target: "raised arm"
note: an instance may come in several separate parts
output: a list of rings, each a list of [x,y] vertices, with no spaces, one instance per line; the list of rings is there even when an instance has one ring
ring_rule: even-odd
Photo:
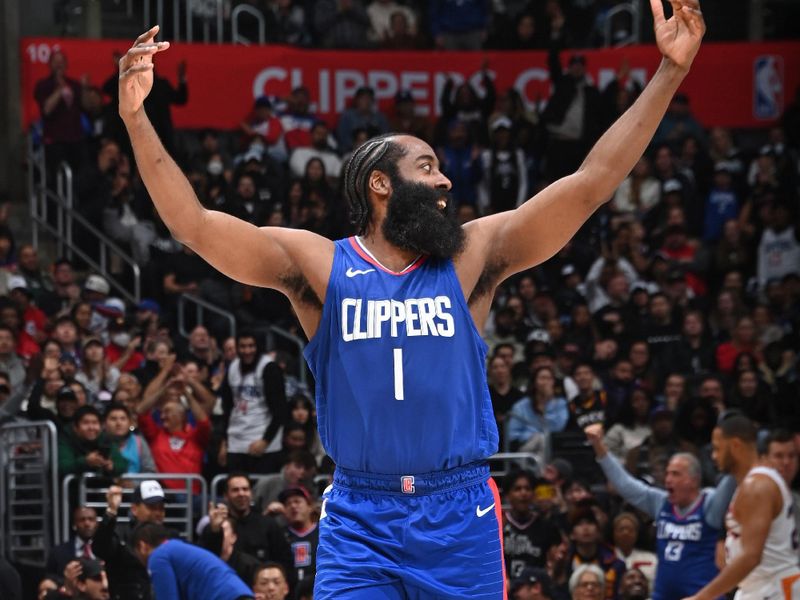
[[[665,491],[647,485],[630,475],[614,457],[609,453],[604,441],[602,425],[596,424],[585,428],[586,435],[595,452],[597,460],[609,482],[620,496],[655,519],[667,496]]]
[[[119,111],[130,137],[138,169],[160,216],[174,237],[191,248],[222,273],[242,283],[275,288],[287,294],[291,300],[302,300],[304,289],[296,284],[298,274],[303,274],[319,299],[323,299],[333,256],[333,245],[329,240],[306,231],[277,228],[259,228],[221,212],[206,210],[199,202],[190,183],[162,145],[145,112],[143,104],[153,85],[153,55],[169,49],[169,43],[153,40],[159,30],[156,26],[140,36],[119,62]]]
[[[705,28],[697,0],[671,0],[674,13],[671,18],[665,19],[661,0],[651,0],[656,40],[664,58],[653,78],[636,101],[598,141],[575,173],[555,182],[515,210],[488,217],[485,221],[494,221],[488,229],[494,240],[488,251],[487,264],[501,264],[505,277],[536,265],[548,259],[561,249],[587,219],[608,199],[631,170],[646,148],[663,116],[673,95],[685,77],[698,50]]]

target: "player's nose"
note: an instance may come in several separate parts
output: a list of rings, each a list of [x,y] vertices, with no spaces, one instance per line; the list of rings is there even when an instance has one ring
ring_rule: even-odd
[[[435,185],[435,187],[449,191],[452,189],[452,184],[450,180],[440,171],[439,176]]]

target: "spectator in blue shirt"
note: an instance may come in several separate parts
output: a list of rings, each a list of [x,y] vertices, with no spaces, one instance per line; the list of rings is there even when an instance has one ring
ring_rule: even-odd
[[[455,50],[477,50],[481,48],[487,36],[487,30],[490,14],[490,3],[486,0],[432,0],[429,6],[430,28],[436,47],[440,49]]]
[[[140,561],[147,566],[150,573],[155,599],[160,600],[189,600],[197,598],[208,600],[254,600],[254,594],[227,564],[207,550],[170,537],[168,531],[161,525],[154,523],[143,523],[133,533],[132,544],[135,552]]]
[[[544,366],[535,371],[529,387],[527,396],[518,401],[512,408],[508,424],[507,435],[513,449],[524,448],[538,434],[563,431],[569,417],[566,399],[555,394],[555,376],[553,371],[550,367]]]
[[[713,185],[706,201],[703,234],[704,241],[711,242],[716,242],[720,240],[725,222],[738,217],[739,211],[739,202],[733,183],[733,176],[729,166],[726,162],[718,162],[714,170]]]

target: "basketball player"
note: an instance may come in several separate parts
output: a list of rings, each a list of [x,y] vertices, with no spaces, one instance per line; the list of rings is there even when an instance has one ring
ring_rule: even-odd
[[[500,501],[485,460],[497,451],[498,436],[485,375],[486,347],[480,336],[496,287],[506,278],[552,257],[611,195],[642,154],[697,53],[705,28],[697,0],[672,0],[674,15],[665,20],[661,0],[651,0],[662,63],[635,103],[599,141],[576,173],[557,181],[517,209],[470,222],[462,228],[454,218],[448,181],[430,145],[409,135],[385,135],[367,141],[354,152],[343,174],[344,192],[358,236],[333,242],[307,231],[255,226],[201,206],[189,182],[162,146],[141,105],[152,87],[152,55],[168,49],[168,42],[154,42],[157,26],[140,36],[120,62],[120,114],[128,130],[141,176],[171,234],[229,277],[248,285],[272,287],[287,295],[310,342],[304,353],[316,379],[318,425],[322,443],[337,466],[333,487],[325,494],[320,525],[315,599],[501,598],[504,594]]]
[[[795,527],[791,494],[781,476],[774,468],[758,465],[756,428],[748,418],[739,413],[723,418],[714,430],[712,436],[713,457],[719,469],[733,475],[739,484],[726,516],[726,564],[717,577],[689,600],[710,600],[739,587],[734,600],[797,600],[800,596],[800,569],[797,565],[797,531]]]
[[[602,424],[587,426],[585,432],[594,449],[598,461],[606,477],[621,497],[655,519],[657,528],[657,552],[658,560],[652,594],[653,600],[677,600],[697,592],[717,575],[719,571],[715,563],[715,552],[726,510],[735,489],[735,479],[730,476],[724,477],[716,489],[701,489],[701,469],[697,458],[687,453],[678,453],[672,456],[667,466],[665,480],[666,490],[647,485],[629,474],[608,450],[604,441]]]

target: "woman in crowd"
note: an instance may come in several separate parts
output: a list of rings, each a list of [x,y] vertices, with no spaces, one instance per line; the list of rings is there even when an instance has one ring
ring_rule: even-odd
[[[566,398],[556,395],[555,390],[556,378],[553,369],[545,366],[536,370],[533,375],[525,397],[514,404],[509,418],[507,433],[512,450],[527,451],[532,451],[537,448],[542,434],[563,431],[569,417]]]
[[[314,456],[318,465],[325,455],[316,425],[316,415],[314,405],[305,394],[295,394],[289,401],[289,413],[291,422],[297,423],[302,426],[306,433],[307,447]]]
[[[134,432],[133,422],[130,409],[124,404],[113,402],[107,408],[104,418],[104,429],[112,444],[118,448],[121,455],[128,461],[127,473],[156,473],[156,467],[148,444],[140,434]]]
[[[606,435],[606,443],[610,452],[623,462],[629,451],[638,446],[652,433],[649,423],[649,417],[653,404],[650,394],[642,388],[636,388],[632,392],[627,402],[623,404],[620,410],[618,422],[609,429]]]
[[[84,339],[81,365],[75,379],[83,384],[89,395],[89,402],[93,404],[109,401],[119,382],[120,372],[115,366],[109,365],[106,359],[104,346],[98,338],[92,337]]]

